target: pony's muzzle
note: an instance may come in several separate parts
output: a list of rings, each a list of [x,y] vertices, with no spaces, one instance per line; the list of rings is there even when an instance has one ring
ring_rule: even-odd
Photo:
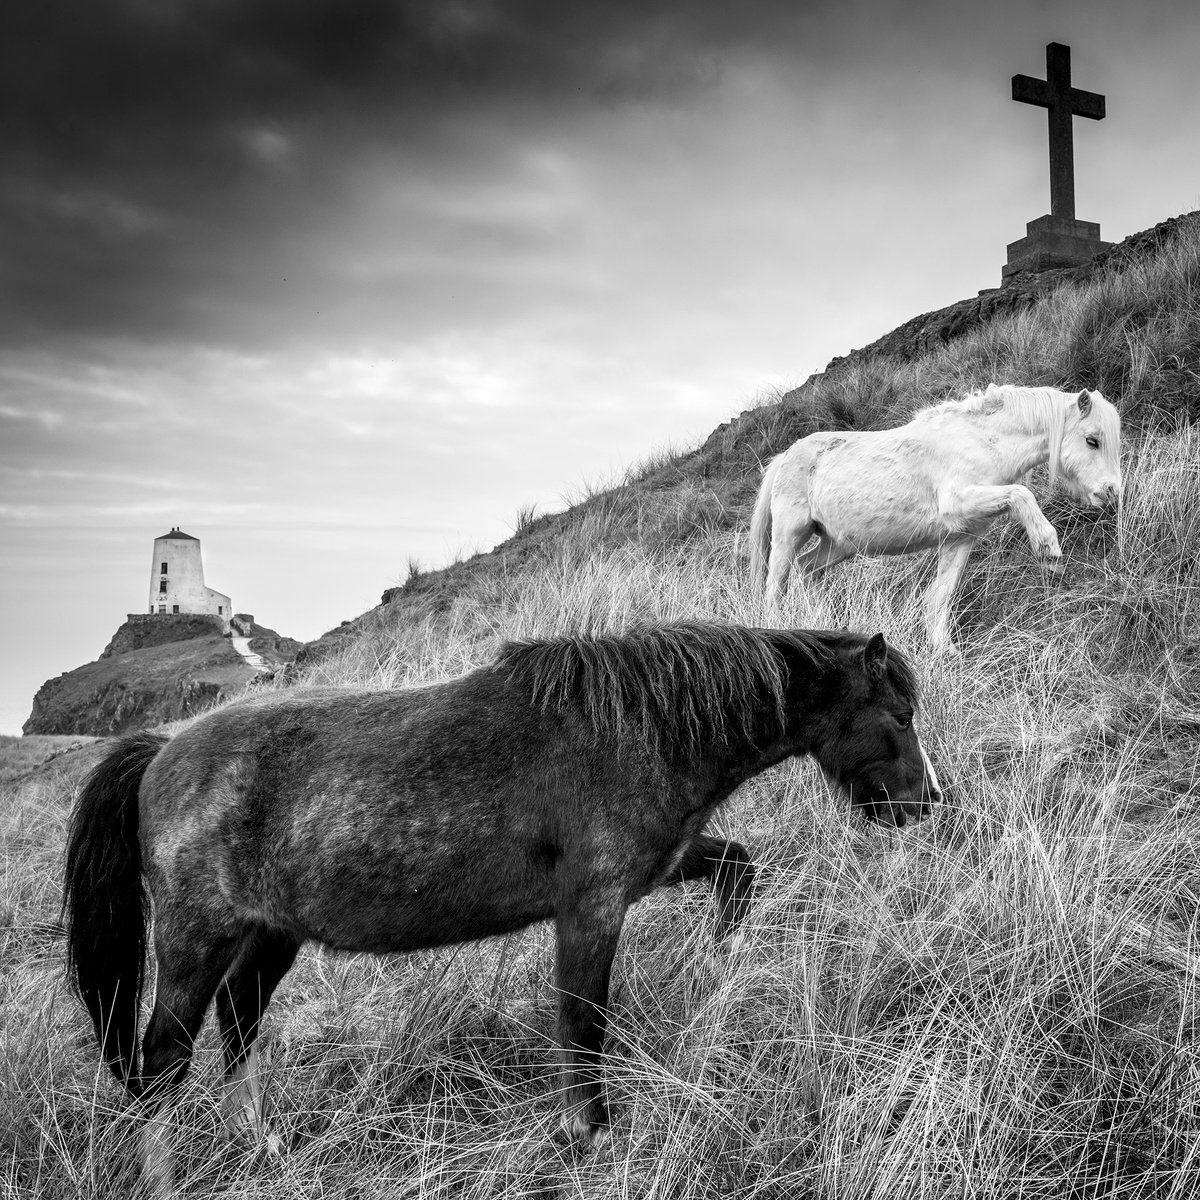
[[[864,804],[863,811],[867,818],[874,823],[888,827],[903,828],[910,823],[916,823],[932,813],[932,805],[927,799],[915,800],[901,800],[885,796]]]
[[[1120,497],[1120,486],[1111,483],[1096,489],[1090,493],[1088,499],[1092,506],[1098,508],[1115,508],[1119,505]]]
[[[917,823],[926,817],[932,815],[932,805],[923,799],[918,803],[904,803],[897,805],[893,804],[892,811],[896,827],[901,828],[910,823]]]

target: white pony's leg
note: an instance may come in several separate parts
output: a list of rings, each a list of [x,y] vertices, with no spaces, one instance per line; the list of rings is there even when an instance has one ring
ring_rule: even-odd
[[[813,533],[813,524],[806,504],[790,502],[772,510],[771,545],[766,593],[767,605],[775,608],[781,600],[795,559]]]
[[[950,608],[963,570],[975,544],[971,537],[944,542],[939,549],[938,566],[936,577],[927,594],[927,628],[931,646],[936,652],[955,649],[950,635],[949,620]]]
[[[808,577],[813,577],[835,564],[853,557],[858,553],[856,549],[834,541],[825,535],[821,535],[817,547],[803,558],[799,564],[803,569]]]
[[[1032,548],[1037,556],[1055,565],[1061,557],[1061,549],[1056,531],[1042,512],[1030,489],[1019,484],[989,486],[977,485],[960,488],[951,496],[949,506],[943,501],[942,512],[945,517],[956,518],[968,527],[1007,513],[1024,528]]]

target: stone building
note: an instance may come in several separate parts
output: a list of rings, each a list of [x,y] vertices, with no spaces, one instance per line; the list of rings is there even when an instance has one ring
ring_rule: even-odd
[[[233,611],[230,597],[205,585],[200,540],[174,527],[169,533],[156,538],[154,542],[150,581],[149,614],[207,614],[219,617],[227,630]]]

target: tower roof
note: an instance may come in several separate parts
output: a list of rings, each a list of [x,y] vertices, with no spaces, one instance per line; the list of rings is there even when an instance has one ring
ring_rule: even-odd
[[[173,528],[169,533],[160,536],[157,540],[175,539],[178,540],[200,540],[190,535],[189,535],[177,528]]]

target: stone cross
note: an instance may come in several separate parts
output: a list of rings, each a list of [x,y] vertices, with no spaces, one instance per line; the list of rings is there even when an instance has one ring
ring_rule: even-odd
[[[1020,74],[1012,76],[1012,100],[1041,106],[1048,109],[1051,216],[1075,220],[1075,210],[1072,119],[1074,115],[1100,120],[1105,118],[1105,96],[1071,87],[1070,46],[1050,42],[1046,47],[1047,77],[1044,81]]]

